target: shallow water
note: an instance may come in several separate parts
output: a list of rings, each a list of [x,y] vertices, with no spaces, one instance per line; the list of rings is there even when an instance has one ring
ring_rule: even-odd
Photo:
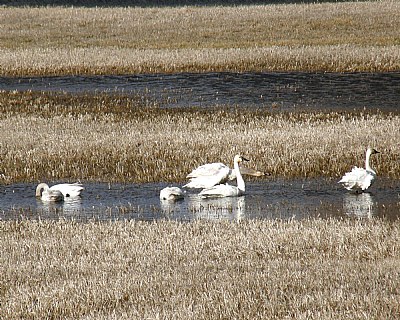
[[[86,183],[84,197],[75,201],[67,201],[62,204],[46,204],[34,198],[35,184],[19,184],[0,186],[0,219],[47,219],[70,218],[82,221],[93,219],[105,220],[136,219],[150,220],[163,218],[188,221],[200,218],[245,219],[305,218],[318,216],[325,217],[386,217],[393,220],[400,216],[400,182],[379,179],[369,193],[357,195],[342,189],[335,181],[322,179],[292,180],[277,180],[263,179],[247,182],[247,193],[244,197],[213,200],[201,200],[194,191],[188,191],[184,200],[175,203],[159,202],[159,191],[167,185],[162,183],[146,184],[118,184]],[[224,73],[114,76],[84,76],[23,78],[0,78],[0,90],[25,90],[79,92],[123,92],[127,94],[139,93],[160,103],[162,107],[204,107],[222,105],[269,108],[276,110],[359,110],[366,109],[398,112],[400,97],[400,72],[394,73],[353,73],[349,74],[327,73]]]
[[[302,219],[310,217],[334,218],[355,217],[367,218],[378,217],[385,217],[391,220],[400,218],[400,182],[389,180],[378,180],[369,193],[355,194],[346,191],[333,180],[318,179],[296,180],[273,180],[265,178],[247,183],[247,195],[237,198],[213,199],[204,200],[198,197],[196,191],[188,190],[185,199],[177,202],[159,201],[159,191],[167,185],[162,183],[142,184],[125,184],[85,183],[85,190],[82,198],[58,204],[45,203],[35,198],[34,193],[36,185],[30,184],[17,184],[2,186],[0,190],[0,220],[31,219],[58,219],[62,218],[83,221],[90,219],[103,220],[116,220],[133,219],[146,220],[167,219],[183,221],[190,221],[198,219],[226,219],[230,220],[251,219]]]
[[[201,74],[193,73],[142,75],[108,76],[76,76],[54,77],[10,78],[0,78],[0,90],[18,90],[81,92],[123,92],[127,94],[139,93],[150,99],[160,102],[162,107],[205,107],[219,105],[233,105],[251,107],[266,107],[281,110],[310,109],[327,110],[345,110],[364,109],[388,111],[398,111],[400,96],[400,73],[316,73],[283,72],[279,73],[205,73]]]

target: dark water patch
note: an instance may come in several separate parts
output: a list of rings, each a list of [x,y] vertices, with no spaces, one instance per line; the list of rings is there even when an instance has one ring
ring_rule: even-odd
[[[159,191],[167,185],[161,183],[145,184],[124,184],[86,183],[83,197],[77,200],[70,200],[60,204],[45,203],[35,198],[34,193],[36,185],[30,184],[17,184],[0,187],[0,220],[30,219],[72,219],[80,221],[86,221],[90,219],[103,220],[122,220],[127,219],[148,220],[167,219],[183,221],[191,221],[197,219],[226,219],[230,220],[251,219],[303,219],[312,217],[333,218],[344,218],[348,217],[363,218],[384,217],[392,220],[400,218],[400,182],[391,180],[378,180],[369,193],[357,194],[350,193],[342,188],[333,180],[318,179],[296,180],[266,180],[247,183],[247,195],[236,198],[210,199],[200,199],[196,191],[188,191],[184,199],[177,202],[159,201]]]
[[[394,112],[399,110],[400,92],[400,73],[318,73],[283,72],[279,73],[205,73],[155,74],[115,76],[76,76],[54,77],[12,78],[0,78],[0,90],[37,91],[58,91],[74,93],[97,93],[102,92],[132,94],[140,94],[157,101],[164,107],[206,107],[218,105],[235,105],[245,107],[262,107],[281,110],[309,109],[316,110],[358,110],[362,109],[387,111]]]

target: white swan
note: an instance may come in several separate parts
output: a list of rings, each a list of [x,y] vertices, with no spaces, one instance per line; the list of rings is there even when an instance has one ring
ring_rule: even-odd
[[[190,179],[189,183],[188,183],[182,187],[189,188],[210,188],[216,185],[226,183],[226,182],[235,180],[237,177],[236,171],[230,168],[222,163],[210,163],[208,164],[202,165],[195,169],[189,174],[185,177]],[[270,175],[269,174],[249,168],[244,167],[240,167],[240,173],[243,175],[249,175],[258,177],[266,175]]]
[[[54,190],[50,189],[48,185],[43,183],[44,184],[39,184],[36,190],[36,197],[38,197],[43,201],[48,202],[60,202],[64,200],[64,197],[60,190]]]
[[[178,187],[166,187],[160,191],[160,200],[177,201],[175,200],[183,199],[184,197],[184,192]]]
[[[346,173],[338,183],[342,184],[347,190],[363,191],[369,188],[376,178],[376,172],[371,168],[369,163],[370,161],[370,156],[373,154],[379,153],[378,151],[372,148],[368,148],[366,152],[365,168],[353,167],[352,171]]]
[[[43,193],[48,191],[46,190],[55,191],[60,191],[64,198],[75,198],[80,196],[82,191],[84,190],[84,187],[79,183],[68,184],[68,183],[54,185],[54,186],[50,187],[45,183],[41,183],[37,186],[36,191],[36,197],[43,197]]]
[[[245,191],[245,183],[240,172],[239,163],[243,161],[249,161],[241,155],[236,155],[234,158],[234,170],[236,174],[237,186],[234,186],[226,184],[219,184],[214,186],[210,188],[203,189],[199,194],[202,198],[219,197],[234,197],[243,195]]]

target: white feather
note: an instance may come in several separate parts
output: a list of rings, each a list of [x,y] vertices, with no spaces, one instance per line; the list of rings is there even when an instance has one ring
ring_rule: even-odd
[[[49,187],[46,183],[42,183],[37,186],[36,192],[36,196],[40,196],[41,194],[41,190],[46,188],[52,191],[57,191],[61,192],[64,198],[75,198],[81,196],[81,194],[84,189],[84,187],[79,183],[67,184],[69,183],[58,184],[51,187]]]
[[[365,168],[353,167],[352,171],[346,173],[338,183],[342,184],[347,190],[364,191],[368,189],[376,179],[376,172],[371,168],[369,163],[371,155],[379,152],[372,148],[368,148],[366,152]]]
[[[58,190],[51,190],[47,184],[43,183],[38,185],[36,192],[36,196],[40,198],[42,201],[49,202],[59,202],[64,200],[64,197],[62,193]]]
[[[236,171],[230,168],[222,163],[211,163],[202,165],[195,169],[189,174],[186,176],[191,180],[187,184],[182,187],[188,188],[210,188],[216,185],[223,184],[229,181],[233,181],[237,178]],[[266,173],[249,168],[241,167],[239,173],[258,177],[261,176],[266,175]]]
[[[244,159],[241,155],[236,155],[234,159],[234,170],[236,174],[237,186],[226,184],[219,184],[202,190],[199,194],[202,198],[221,197],[235,197],[243,195],[245,192],[245,183],[240,172],[239,163]]]
[[[175,200],[183,199],[184,197],[184,192],[178,187],[166,187],[160,191],[160,200],[177,201]]]

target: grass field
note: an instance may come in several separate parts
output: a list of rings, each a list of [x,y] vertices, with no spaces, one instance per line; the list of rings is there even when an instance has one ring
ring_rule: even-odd
[[[161,109],[155,104],[138,98],[110,95],[83,95],[0,92],[0,125],[1,131],[7,133],[0,136],[1,166],[6,182],[27,181],[78,180],[129,182],[183,182],[190,171],[201,164],[221,161],[232,166],[234,154],[241,153],[250,158],[249,166],[271,173],[273,177],[315,177],[321,176],[338,178],[354,165],[363,166],[367,145],[373,146],[382,153],[371,160],[380,177],[399,178],[400,169],[398,143],[400,139],[400,119],[398,115],[375,112],[333,113],[313,112],[274,112],[267,109],[254,110],[227,108],[201,110],[188,108],[180,109]]]
[[[280,71],[285,70],[316,71],[391,71],[400,69],[400,3],[396,1],[356,2],[311,4],[294,4],[238,6],[227,7],[211,6],[204,7],[186,6],[182,7],[118,8],[42,7],[0,7],[0,76],[78,74],[101,74],[171,72],[191,71],[195,72],[214,71]]]
[[[400,276],[398,268],[400,261],[400,224],[376,220],[363,221],[306,220],[301,222],[291,221],[243,221],[239,223],[198,221],[191,223],[161,221],[153,223],[139,222],[89,223],[61,222],[0,222],[0,240],[2,244],[0,259],[0,319],[243,319],[396,319],[400,311]]]
[[[0,319],[394,319],[400,315],[400,244],[400,222],[377,219],[355,220],[314,220],[296,221],[196,221],[189,223],[166,221],[146,222],[0,221]],[[185,109],[165,110],[146,98],[111,95],[79,95],[0,91],[0,163],[1,183],[46,181],[183,182],[187,173],[202,163],[220,161],[231,164],[234,154],[240,152],[251,159],[250,166],[284,178],[320,176],[338,178],[354,165],[363,166],[365,149],[369,144],[382,152],[371,160],[380,177],[399,178],[400,115],[377,112],[277,112],[273,110],[243,110],[232,107],[207,110]],[[57,7],[0,7],[0,76],[225,71],[400,71],[400,1],[364,2],[223,7],[103,8]]]

